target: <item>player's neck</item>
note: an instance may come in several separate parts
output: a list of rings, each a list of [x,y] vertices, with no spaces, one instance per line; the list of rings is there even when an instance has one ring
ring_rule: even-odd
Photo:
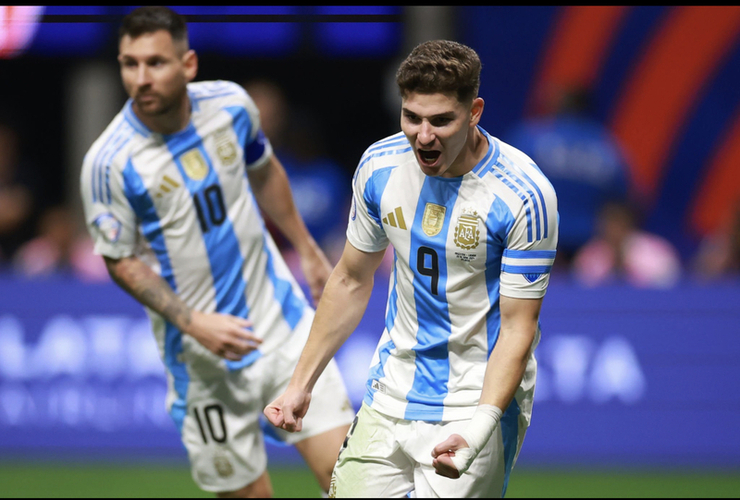
[[[163,114],[152,116],[142,114],[137,108],[135,102],[132,107],[133,111],[143,124],[147,126],[151,131],[165,135],[173,134],[181,131],[185,129],[189,123],[191,112],[191,103],[187,92],[185,92],[179,104],[173,107]]]
[[[461,176],[471,171],[483,158],[486,154],[488,149],[488,142],[486,137],[477,127],[473,127],[469,134],[465,145],[458,156],[450,171],[454,171],[454,177]]]

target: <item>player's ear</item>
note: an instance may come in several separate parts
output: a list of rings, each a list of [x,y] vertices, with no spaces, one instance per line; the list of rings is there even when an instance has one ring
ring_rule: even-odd
[[[198,69],[198,58],[196,52],[192,49],[190,49],[183,54],[182,60],[186,78],[188,82],[193,80],[196,77]]]
[[[472,127],[478,125],[483,111],[484,105],[484,100],[480,97],[478,97],[473,100],[471,107],[470,123],[468,124]]]

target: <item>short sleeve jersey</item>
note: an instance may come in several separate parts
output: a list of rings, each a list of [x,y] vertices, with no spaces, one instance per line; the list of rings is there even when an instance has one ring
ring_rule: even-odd
[[[260,348],[237,362],[220,359],[152,311],[148,311],[165,364],[177,380],[185,378],[184,362],[203,370],[239,369],[286,342],[297,324],[310,309],[302,291],[292,276],[265,227],[249,184],[246,170],[264,167],[272,154],[272,147],[260,129],[259,112],[249,95],[237,84],[225,81],[207,81],[187,84],[191,106],[191,119],[185,130],[169,135],[158,134],[148,129],[133,112],[130,99],[85,155],[81,176],[81,190],[87,225],[94,241],[96,253],[113,258],[136,255],[149,264],[172,288],[187,305],[199,311],[227,313],[252,320],[254,334],[264,340]]]
[[[550,183],[528,156],[479,129],[489,143],[486,155],[471,171],[457,178],[428,177],[421,171],[409,142],[401,132],[377,142],[365,151],[355,172],[347,240],[360,251],[377,252],[391,244],[395,252],[386,311],[385,326],[371,364],[364,402],[391,417],[435,421],[469,418],[478,404],[488,358],[496,343],[500,329],[499,295],[517,298],[542,298],[546,292],[558,237],[557,197]]]

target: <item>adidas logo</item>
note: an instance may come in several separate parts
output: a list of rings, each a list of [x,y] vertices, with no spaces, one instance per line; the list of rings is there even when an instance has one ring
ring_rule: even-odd
[[[378,391],[384,394],[386,393],[386,386],[378,381],[379,380],[372,380],[371,387],[373,390]]]
[[[407,228],[402,212],[401,207],[397,207],[393,212],[388,213],[386,217],[383,218],[383,222],[393,227],[397,227],[405,231]]]
[[[166,192],[164,193],[168,193],[172,190],[165,183],[169,184],[172,188],[176,188],[180,186],[180,184],[168,176],[166,174],[163,178],[163,183],[159,186],[160,190]],[[158,198],[162,198],[162,193],[157,191],[156,196]]]

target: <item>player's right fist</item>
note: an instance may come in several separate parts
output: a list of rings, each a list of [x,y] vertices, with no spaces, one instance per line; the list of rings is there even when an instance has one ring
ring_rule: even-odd
[[[263,412],[266,418],[275,426],[283,429],[289,432],[299,432],[302,428],[302,421],[309,407],[311,396],[309,392],[289,388],[285,392],[271,403],[265,407]]]

